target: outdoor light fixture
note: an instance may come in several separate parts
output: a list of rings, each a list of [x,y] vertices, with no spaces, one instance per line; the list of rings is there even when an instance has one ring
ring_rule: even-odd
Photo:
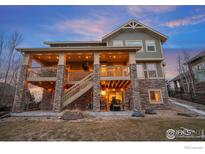
[[[106,95],[106,91],[105,90],[101,90],[101,95],[104,95],[102,96]]]

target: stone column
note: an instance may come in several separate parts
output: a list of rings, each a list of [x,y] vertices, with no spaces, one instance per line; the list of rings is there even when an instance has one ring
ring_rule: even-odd
[[[93,92],[93,111],[100,111],[100,61],[99,54],[100,53],[96,52],[94,54],[94,78],[93,83],[94,81]]]
[[[18,80],[15,93],[14,100],[12,108],[12,112],[22,112],[24,109],[24,103],[25,99],[24,101],[24,95],[26,84],[27,73],[28,67],[30,63],[30,58],[29,54],[24,54],[23,57],[23,62],[19,73]]]
[[[137,110],[137,111],[141,112],[141,104],[139,90],[139,86],[137,74],[137,69],[136,65],[135,58],[136,53],[134,52],[130,52],[129,57],[129,62],[130,72],[131,88],[131,103],[133,110]]]
[[[64,53],[61,53],[59,56],[59,60],[57,68],[57,74],[56,76],[57,80],[56,78],[55,92],[54,96],[53,109],[54,112],[59,112],[61,111],[62,101],[62,97],[64,90],[64,75],[65,65],[66,61],[65,63],[65,58]]]

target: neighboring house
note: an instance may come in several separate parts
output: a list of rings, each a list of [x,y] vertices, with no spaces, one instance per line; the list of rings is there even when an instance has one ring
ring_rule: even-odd
[[[18,48],[17,50],[23,54],[24,58],[16,91],[13,108],[13,112],[22,112],[25,108],[25,103],[23,93],[30,83],[31,84],[43,88],[43,92],[41,110],[51,110],[58,113],[64,109],[75,109],[99,111],[104,111],[141,110],[152,107],[161,108],[166,108],[167,98],[168,97],[166,88],[163,65],[164,58],[162,45],[167,39],[167,37],[153,29],[135,20],[131,20],[117,29],[102,37],[102,41],[86,41],[52,42],[43,42],[49,47],[41,48]]]
[[[169,81],[169,94],[174,97],[183,97],[183,99],[185,99],[193,101],[199,103],[205,104],[205,51],[203,51],[195,56],[185,63],[188,67],[189,68],[187,72],[179,75]],[[188,79],[187,81],[185,78],[186,76]]]

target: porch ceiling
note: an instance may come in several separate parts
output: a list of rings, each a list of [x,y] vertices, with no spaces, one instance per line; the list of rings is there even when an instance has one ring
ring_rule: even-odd
[[[116,89],[125,88],[130,84],[130,80],[110,80],[108,81],[101,81],[100,84],[102,88],[115,88]]]
[[[100,56],[100,61],[103,62],[127,62],[129,58],[129,57],[128,53],[116,52],[109,52],[105,53],[101,53]],[[43,64],[53,63],[57,64],[58,62],[59,57],[58,54],[52,53],[48,53],[44,54],[36,53],[37,54],[32,54],[32,58],[38,62],[42,63]],[[66,56],[66,61],[69,62],[77,62],[90,61],[90,62],[94,61],[93,53],[67,53]]]

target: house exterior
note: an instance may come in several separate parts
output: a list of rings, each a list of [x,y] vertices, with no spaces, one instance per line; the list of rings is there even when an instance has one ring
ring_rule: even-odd
[[[177,97],[188,100],[193,101],[197,103],[200,103],[205,104],[205,51],[203,51],[198,54],[185,63],[186,66],[187,64],[188,71],[182,74],[180,74],[171,80],[169,82],[169,88],[168,88],[170,96]]]
[[[40,107],[41,110],[50,110],[56,112],[60,112],[65,109],[75,109],[97,111],[117,111],[136,110],[140,111],[152,107],[162,109],[166,108],[167,98],[168,96],[165,81],[163,60],[164,58],[162,45],[168,38],[159,32],[135,20],[131,20],[110,33],[102,37],[101,41],[79,41],[57,42],[43,42],[48,46],[44,48],[18,48],[17,50],[22,53],[24,59],[22,65],[16,90],[12,112],[22,112],[26,110],[26,99],[25,90],[30,85],[34,85],[43,88],[43,94]]]

